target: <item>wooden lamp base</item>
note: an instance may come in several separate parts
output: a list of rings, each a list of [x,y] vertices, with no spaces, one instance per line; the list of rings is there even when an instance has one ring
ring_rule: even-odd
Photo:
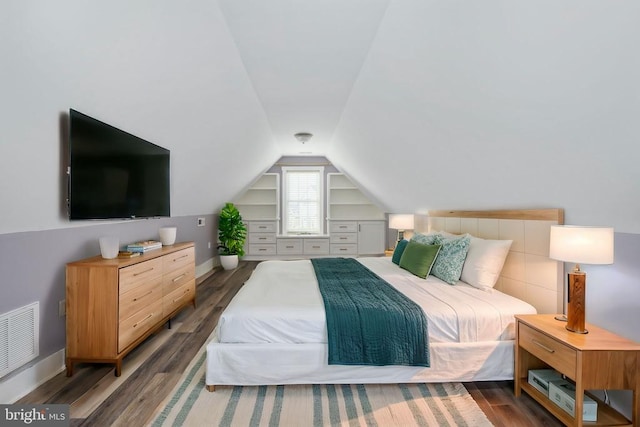
[[[581,271],[575,271],[568,274],[568,285],[567,308],[567,322],[566,329],[572,332],[576,333],[585,334],[589,332],[585,328],[585,298],[586,274]]]

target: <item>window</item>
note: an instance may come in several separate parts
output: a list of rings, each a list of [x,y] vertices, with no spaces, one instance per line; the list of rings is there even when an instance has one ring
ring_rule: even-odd
[[[323,186],[324,167],[282,167],[283,181],[284,205],[283,231],[286,234],[322,234]]]

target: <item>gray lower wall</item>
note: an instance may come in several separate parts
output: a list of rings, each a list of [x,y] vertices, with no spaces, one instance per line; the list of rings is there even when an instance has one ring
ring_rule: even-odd
[[[100,254],[98,238],[105,235],[118,235],[122,247],[131,242],[150,239],[159,240],[158,229],[162,226],[177,226],[177,241],[195,241],[196,265],[201,264],[214,257],[217,238],[217,215],[205,215],[112,222],[93,225],[88,221],[86,226],[75,226],[70,228],[5,234],[0,235],[0,261],[1,283],[0,313],[4,313],[34,302],[40,301],[40,330],[39,357],[35,360],[0,379],[0,383],[18,372],[65,347],[65,318],[58,315],[58,301],[65,299],[65,265],[69,262]],[[205,218],[205,226],[197,227],[197,218]]]

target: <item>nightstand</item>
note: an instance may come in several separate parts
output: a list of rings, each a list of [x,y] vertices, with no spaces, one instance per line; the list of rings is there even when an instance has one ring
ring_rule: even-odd
[[[565,329],[565,323],[555,320],[553,315],[516,315],[515,374],[514,392],[517,398],[522,390],[531,396],[562,422],[566,425],[582,426],[583,390],[627,389],[633,391],[632,421],[627,420],[624,416],[600,400],[590,395],[598,404],[597,422],[588,422],[587,425],[604,426],[636,426],[640,424],[640,344],[626,339],[593,325],[588,325],[589,334],[576,334]],[[527,378],[529,369],[553,368],[576,383],[575,418],[565,412],[545,395],[529,384]]]
[[[385,252],[384,251],[386,257],[390,257],[393,256],[394,250],[395,249],[386,249]]]

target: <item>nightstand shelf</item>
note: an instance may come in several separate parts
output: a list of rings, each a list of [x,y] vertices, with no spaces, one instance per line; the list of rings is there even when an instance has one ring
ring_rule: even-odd
[[[640,344],[623,338],[593,325],[588,325],[589,334],[576,334],[566,330],[563,322],[556,321],[553,315],[516,315],[515,378],[514,391],[517,398],[522,390],[530,395],[563,423],[572,426],[592,425],[597,426],[629,426],[638,425],[640,401]],[[528,370],[551,367],[575,382],[576,388],[576,417],[569,415],[542,393],[527,383]],[[582,422],[582,397],[585,390],[624,389],[633,391],[633,422],[629,420],[601,400],[588,393],[598,404],[597,422]]]

